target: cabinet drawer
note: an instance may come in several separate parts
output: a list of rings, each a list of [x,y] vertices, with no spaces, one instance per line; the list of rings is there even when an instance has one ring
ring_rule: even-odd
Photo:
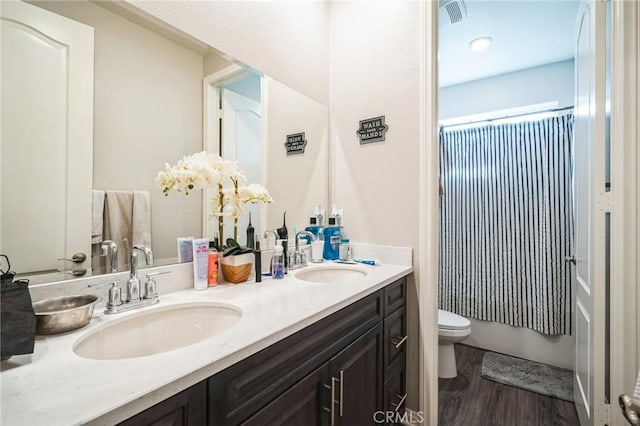
[[[397,309],[405,305],[406,303],[406,277],[404,277],[389,285],[384,288],[384,315],[386,316],[390,314]]]
[[[324,385],[330,383],[329,366],[327,362],[270,403],[242,424],[242,426],[287,425],[299,425],[318,426],[328,424],[330,410],[326,408],[331,404],[330,399],[331,395]]]
[[[395,368],[391,371],[389,371],[385,381],[383,398],[384,400],[384,409],[387,414],[387,419],[392,418],[395,420],[387,424],[394,424],[398,423],[405,411],[406,405],[406,377],[404,365],[398,364],[398,368]],[[394,412],[398,414],[391,416],[389,413]]]
[[[167,425],[178,426],[198,426],[206,424],[207,416],[207,385],[205,380],[165,400],[119,424],[119,426]]]
[[[266,405],[371,328],[383,319],[383,291],[381,290],[347,307],[232,366],[209,379],[209,406],[210,424],[221,425],[237,425]]]
[[[394,364],[401,362],[404,363],[406,351],[407,343],[406,314],[406,307],[399,308],[384,319],[384,360],[385,370],[392,368]]]

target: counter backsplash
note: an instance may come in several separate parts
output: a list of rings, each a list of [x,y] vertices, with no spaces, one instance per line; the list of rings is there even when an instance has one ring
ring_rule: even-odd
[[[107,284],[117,280],[123,287],[129,277],[129,272],[118,272],[118,273],[33,285],[29,287],[32,299],[36,301],[58,296],[76,294],[80,295],[87,294],[93,294],[103,297],[101,303],[97,305],[98,310],[104,306],[109,288]],[[161,295],[193,287],[193,269],[192,262],[176,264],[140,269],[137,275],[142,286],[147,273],[169,271],[172,273],[156,277],[158,295]],[[361,259],[379,259],[382,264],[392,264],[406,266],[412,266],[412,249],[407,247],[401,247],[374,245],[359,243],[351,243],[354,258]],[[89,287],[90,284],[106,284],[100,287]],[[263,258],[263,265],[268,264]],[[293,248],[293,242],[288,246]],[[269,250],[266,255],[272,251]]]

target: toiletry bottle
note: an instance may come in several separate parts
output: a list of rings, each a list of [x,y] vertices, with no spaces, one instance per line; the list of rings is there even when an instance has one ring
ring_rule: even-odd
[[[201,239],[196,239],[192,240],[193,256],[194,288],[197,290],[204,290],[208,288],[208,254],[209,242],[208,238],[203,238]]]
[[[278,228],[276,232],[278,236],[282,241],[282,245],[284,257],[284,268],[285,266],[284,274],[288,266],[287,257],[288,235],[288,231],[286,225],[286,210],[283,216],[283,223],[282,227]]]
[[[317,238],[315,239],[319,239],[319,226],[317,226],[317,218],[315,217],[311,217],[309,222],[309,226],[306,227],[305,230],[310,232]],[[309,244],[311,243],[311,238],[305,235],[300,238],[303,239]]]
[[[311,232],[315,236],[317,240],[322,240],[323,220],[323,211],[320,206],[321,205],[316,205],[314,212],[314,216],[310,217],[309,226],[306,227],[305,230]],[[310,238],[307,236],[302,237],[307,241],[308,244],[311,244]]]
[[[342,238],[340,243],[339,250],[339,260],[344,261],[352,261],[352,256],[351,251],[350,240],[347,238]]]
[[[262,280],[262,269],[261,260],[262,254],[260,248],[260,242],[257,235],[255,238],[254,262],[255,270],[255,282],[259,284]]]
[[[215,242],[210,240],[209,244],[208,263],[208,286],[210,287],[214,286],[218,284],[218,253],[215,247]]]
[[[255,249],[255,230],[251,222],[251,212],[249,212],[249,223],[246,232],[246,244],[247,248]]]
[[[329,226],[325,227],[323,232],[324,236],[324,243],[323,258],[326,260],[338,260],[339,256],[339,248],[341,237],[340,227],[336,225],[336,217],[329,217]]]
[[[280,279],[284,278],[285,260],[283,249],[282,245],[277,245],[274,250],[274,254],[272,258],[271,268],[272,278],[275,279]]]

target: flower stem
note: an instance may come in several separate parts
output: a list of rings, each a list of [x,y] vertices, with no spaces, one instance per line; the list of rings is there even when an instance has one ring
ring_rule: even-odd
[[[238,240],[238,217],[234,218],[234,239],[237,243]],[[238,179],[233,179],[234,186],[234,190],[236,201],[238,198]]]
[[[223,248],[224,242],[224,218],[223,214],[224,202],[223,186],[220,182],[218,185],[219,194],[218,192],[219,202],[219,214],[218,219],[219,235],[219,243],[218,241],[219,247],[217,248],[220,252]]]

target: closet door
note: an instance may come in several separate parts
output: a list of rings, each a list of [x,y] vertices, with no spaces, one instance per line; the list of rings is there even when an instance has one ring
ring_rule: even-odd
[[[1,54],[1,83],[0,208],[0,251],[8,255],[15,270],[20,273],[55,271],[58,267],[57,258],[71,258],[74,253],[81,252],[90,257],[93,120],[93,28],[23,2],[3,0],[0,4]]]
[[[575,317],[576,354],[574,380],[574,398],[581,425],[602,425],[608,422],[605,395],[605,327],[607,323],[605,304],[605,251],[607,242],[605,236],[605,216],[607,212],[607,195],[605,190],[605,2],[584,2],[578,15],[576,31],[576,90],[574,138],[575,147],[574,160],[574,197],[576,217],[575,248]]]

